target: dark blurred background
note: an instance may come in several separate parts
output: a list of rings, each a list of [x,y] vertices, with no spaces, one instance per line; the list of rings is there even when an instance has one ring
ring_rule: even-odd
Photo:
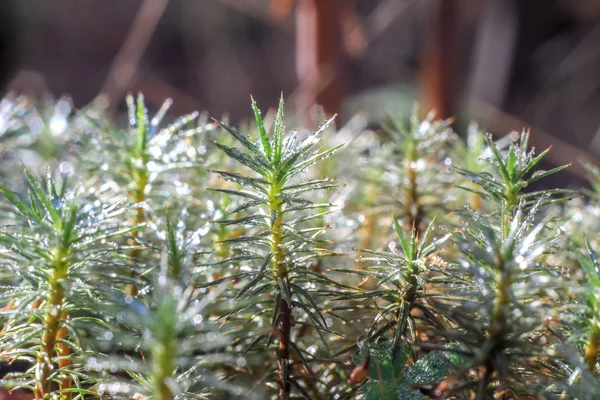
[[[38,96],[69,94],[78,108],[100,97],[113,110],[118,110],[127,91],[143,91],[150,104],[158,106],[166,96],[173,98],[175,111],[206,110],[216,117],[226,112],[234,122],[249,117],[249,97],[251,93],[263,107],[275,104],[281,91],[286,95],[289,115],[294,112],[309,122],[312,105],[321,104],[328,113],[338,112],[342,122],[357,112],[364,112],[375,122],[387,111],[407,114],[416,100],[424,110],[435,109],[440,117],[457,116],[457,130],[465,126],[460,121],[475,120],[491,132],[504,133],[531,126],[533,143],[540,147],[554,144],[551,162],[558,164],[573,161],[572,176],[580,179],[585,175],[580,160],[597,162],[600,151],[600,0],[175,0],[1,0],[0,5],[0,88]]]

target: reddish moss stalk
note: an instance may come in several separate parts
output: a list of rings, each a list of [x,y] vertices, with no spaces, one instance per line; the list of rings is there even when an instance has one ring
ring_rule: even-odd
[[[146,188],[148,181],[147,172],[141,173],[137,176],[135,196],[136,203],[141,203],[146,200],[145,193]],[[136,210],[136,223],[139,224],[143,223],[145,220],[145,213],[143,207],[138,207]],[[138,231],[134,231],[134,235],[137,235]]]
[[[145,191],[148,180],[147,172],[145,170],[144,173],[140,172],[134,175],[134,179],[136,179],[136,189],[134,193],[136,203],[141,203],[146,200]],[[139,225],[145,222],[145,218],[146,218],[144,209],[141,206],[136,208],[136,217],[134,221],[134,225]],[[126,293],[131,296],[136,296],[138,293],[138,289],[132,284],[127,284],[125,288]],[[131,258],[139,258],[141,254],[139,249],[135,249],[131,251]],[[135,237],[139,237],[139,231],[137,229],[131,233]],[[131,271],[131,278],[135,274]]]
[[[44,329],[40,351],[37,361],[37,368],[35,380],[35,399],[42,400],[51,390],[51,382],[50,377],[53,366],[53,362],[54,352],[65,315],[62,310],[65,293],[61,281],[66,276],[68,266],[65,259],[69,250],[57,249],[54,256],[52,273],[49,282],[49,291],[47,299],[47,311],[43,321]]]
[[[506,312],[510,305],[510,288],[512,283],[510,277],[504,273],[505,263],[501,254],[497,254],[497,267],[496,294],[493,305],[489,339],[490,343],[489,353],[487,359],[480,372],[483,374],[477,399],[484,399],[487,394],[487,389],[492,380],[495,369],[493,364],[493,360],[498,352],[503,351],[507,333],[507,317]]]
[[[593,318],[592,323],[588,335],[589,335],[589,339],[585,349],[585,358],[586,364],[588,368],[592,373],[596,373],[597,371],[596,365],[598,357],[600,353],[600,328],[599,326],[600,322],[597,316]]]
[[[471,193],[471,207],[476,211],[480,211],[482,207],[482,200],[480,195],[475,193]]]
[[[421,205],[419,203],[419,198],[417,184],[418,173],[415,167],[415,163],[417,160],[416,144],[410,143],[410,148],[407,153],[407,158],[405,162],[406,168],[406,172],[408,177],[409,183],[405,201],[404,209],[407,231],[415,227],[418,234],[420,231],[420,226],[423,218]]]
[[[407,292],[402,293],[400,298],[401,306],[398,310],[397,317],[397,322],[392,352],[394,356],[399,348],[400,344],[408,326],[408,320],[416,298],[418,284],[415,275],[417,273],[415,265],[408,265],[409,273],[405,278],[410,287]]]
[[[71,361],[62,357],[68,357],[70,353],[69,347],[61,341],[67,338],[68,334],[67,328],[63,326],[58,330],[57,337],[57,355],[63,359],[58,361],[59,368],[65,368],[71,366]],[[67,377],[62,380],[59,385],[61,390],[68,389],[72,388],[72,380]],[[65,400],[72,400],[72,393],[67,392],[62,395],[65,397]]]
[[[275,181],[271,186],[269,195],[270,211],[275,215],[275,219],[272,221],[271,250],[273,254],[272,265],[273,271],[276,279],[285,282],[282,284],[287,285],[288,273],[287,267],[285,264],[285,253],[283,247],[283,226],[282,201],[279,196],[281,192],[281,186],[279,182]],[[281,400],[288,400],[290,396],[291,388],[289,380],[289,370],[290,342],[292,321],[291,308],[285,299],[281,299],[278,304],[280,317],[279,330],[280,343],[278,357],[278,364],[280,384],[280,392],[279,396]]]
[[[289,364],[290,352],[289,348],[291,329],[291,309],[286,301],[282,298],[279,305],[279,311],[282,317],[279,328],[280,334],[279,359],[278,362],[280,382],[280,400],[288,400],[290,395],[291,389],[289,378]]]
[[[496,358],[497,353],[503,351],[508,331],[507,321],[508,319],[507,312],[510,308],[511,297],[510,296],[510,290],[512,283],[512,278],[510,274],[505,272],[506,264],[503,256],[499,250],[496,256],[496,293],[493,305],[489,335],[490,346],[486,362],[480,371],[483,375],[478,392],[478,399],[483,399],[487,394],[487,388],[491,382],[495,369],[492,361]],[[513,212],[519,201],[518,192],[514,191],[511,186],[507,186],[505,194],[506,196],[506,201],[502,209],[501,217],[503,226],[502,235],[503,242],[508,236]]]

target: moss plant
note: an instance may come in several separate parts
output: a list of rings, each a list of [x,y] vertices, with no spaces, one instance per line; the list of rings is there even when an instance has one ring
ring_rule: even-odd
[[[372,208],[387,213],[391,210],[393,214],[402,224],[405,230],[409,230],[414,226],[420,232],[425,229],[434,216],[443,216],[448,207],[446,198],[451,187],[451,174],[448,155],[456,136],[449,128],[451,121],[437,121],[432,113],[422,120],[418,118],[418,111],[416,107],[407,121],[392,117],[390,125],[385,127],[386,138],[379,149],[373,149],[374,155],[372,163],[367,169],[365,178],[366,182],[373,181],[372,193],[369,197],[373,200]]]
[[[186,185],[174,172],[183,169],[198,170],[201,164],[201,151],[194,139],[198,138],[200,133],[213,129],[211,124],[190,127],[191,123],[198,118],[199,112],[194,112],[179,118],[164,128],[160,127],[163,120],[172,103],[170,99],[166,100],[154,116],[150,117],[143,95],[139,94],[135,100],[131,94],[126,97],[129,128],[125,130],[115,128],[96,118],[88,117],[88,120],[95,129],[90,130],[82,147],[90,150],[102,140],[101,156],[84,153],[81,157],[93,176],[98,175],[98,169],[106,175],[112,188],[113,195],[130,195],[137,207],[131,224],[139,225],[152,220],[168,212],[167,210],[175,206],[192,207],[188,204],[176,204],[177,198],[170,198],[165,193]],[[136,265],[145,260],[140,258],[141,249],[137,248],[131,251],[132,258],[137,259]],[[139,266],[133,268],[132,275],[143,274],[144,269]],[[130,294],[136,295],[139,289],[130,285],[126,288]],[[142,231],[136,230],[132,235],[137,239],[143,238]]]
[[[478,399],[488,398],[499,393],[510,393],[515,396],[541,392],[543,387],[542,375],[521,374],[519,365],[535,358],[541,361],[548,357],[541,348],[528,340],[528,335],[541,330],[544,325],[545,311],[555,302],[557,284],[550,279],[553,274],[552,268],[545,264],[542,255],[550,249],[556,235],[545,231],[545,221],[540,221],[540,212],[550,204],[563,203],[571,197],[568,191],[557,190],[526,193],[522,192],[530,183],[566,168],[562,166],[549,171],[532,171],[550,149],[535,156],[528,146],[528,133],[523,133],[518,144],[512,144],[506,155],[501,153],[488,135],[487,141],[492,153],[491,162],[496,172],[493,176],[485,173],[473,174],[464,170],[459,171],[481,187],[481,191],[473,191],[485,199],[493,200],[499,207],[487,218],[471,211],[463,217],[463,228],[458,231],[458,240],[465,258],[461,262],[465,269],[482,288],[478,296],[471,292],[458,308],[448,313],[469,333],[462,340],[467,348],[479,350],[472,352],[473,361],[463,368],[465,383],[454,388],[451,392],[462,390],[473,391]],[[475,312],[475,307],[482,307],[485,323],[481,325],[470,319],[467,314]],[[475,371],[471,377],[467,372]]]
[[[253,235],[226,240],[232,244],[240,245],[246,254],[263,260],[250,274],[252,279],[240,289],[237,298],[267,304],[271,310],[270,334],[254,337],[253,346],[264,340],[269,347],[272,335],[276,336],[278,344],[276,374],[279,387],[279,399],[290,399],[292,388],[306,394],[308,387],[303,387],[293,372],[292,354],[305,362],[309,362],[291,335],[295,325],[308,323],[318,330],[328,332],[326,320],[312,292],[310,285],[319,282],[320,275],[307,269],[309,260],[335,254],[318,245],[324,243],[317,238],[324,233],[324,228],[302,225],[329,213],[330,204],[314,204],[301,195],[314,191],[333,188],[335,184],[327,178],[306,181],[298,179],[305,170],[338,150],[342,145],[324,150],[314,151],[320,136],[333,121],[328,122],[302,141],[297,142],[298,133],[286,134],[283,123],[283,99],[274,122],[272,139],[267,133],[262,118],[254,101],[252,105],[260,138],[259,145],[224,125],[224,130],[234,136],[247,152],[217,144],[220,149],[256,174],[258,176],[250,176],[224,171],[214,171],[223,178],[236,183],[249,190],[225,189],[216,189],[224,193],[244,198],[248,201],[231,214],[257,207],[257,212],[246,216],[221,222],[228,225],[237,224],[254,226],[258,228]],[[293,315],[300,311],[304,317],[300,321]],[[309,211],[325,209],[315,214]],[[268,296],[261,300],[263,292]],[[243,308],[251,309],[249,305]]]
[[[494,140],[473,127],[466,141],[454,134],[445,120],[394,117],[386,135],[360,134],[360,118],[329,140],[321,140],[334,126],[330,119],[314,132],[285,130],[282,99],[277,109],[263,117],[252,100],[253,122],[236,131],[229,123],[208,121],[203,114],[191,113],[163,127],[171,103],[168,99],[153,117],[142,95],[127,98],[126,128],[106,118],[97,104],[72,114],[69,100],[39,102],[9,96],[0,103],[0,388],[30,391],[33,398],[50,400],[203,399],[423,400],[428,399],[596,399],[600,386],[598,359],[600,348],[597,242],[599,173],[589,166],[593,191],[571,203],[575,191],[543,188],[549,177],[567,166],[537,171],[549,149],[537,154],[528,146],[529,133]],[[342,189],[328,176],[334,171],[349,184]],[[34,177],[46,170],[55,171],[42,182]],[[329,157],[344,147],[351,147],[345,156]],[[13,171],[27,164],[25,179]],[[349,254],[357,246],[358,260]]]
[[[153,297],[144,302],[127,296],[122,299],[121,317],[128,327],[140,333],[140,337],[135,341],[122,333],[117,334],[122,343],[127,345],[122,349],[133,355],[127,360],[111,360],[100,362],[97,358],[88,364],[89,369],[111,368],[117,365],[121,366],[134,381],[121,384],[112,380],[103,381],[97,388],[98,392],[106,394],[133,396],[137,399],[172,400],[177,399],[207,399],[211,394],[211,389],[220,389],[227,393],[242,393],[236,386],[219,383],[217,377],[209,371],[209,366],[217,360],[221,362],[227,359],[220,354],[220,349],[225,348],[226,338],[217,331],[208,318],[210,306],[215,293],[199,296],[194,291],[193,286],[187,286],[169,277],[167,268],[155,276]]]
[[[563,365],[562,372],[567,376],[572,385],[566,387],[566,392],[571,393],[583,389],[579,382],[585,374],[584,368],[599,384],[598,375],[598,358],[600,354],[600,294],[599,290],[600,280],[599,275],[600,267],[596,253],[587,241],[587,255],[577,251],[577,256],[581,269],[577,271],[568,283],[574,287],[567,292],[560,313],[550,326],[553,333],[564,346],[562,350],[566,358],[575,359],[574,354],[580,354],[579,368],[572,368],[567,365]]]
[[[80,375],[72,364],[87,350],[79,335],[80,324],[87,322],[102,323],[98,315],[88,313],[107,299],[107,290],[98,278],[114,267],[109,256],[116,253],[120,246],[110,243],[111,239],[133,231],[138,227],[124,227],[118,224],[118,217],[128,209],[123,204],[94,206],[93,200],[85,202],[85,192],[81,190],[69,191],[65,185],[57,188],[51,176],[47,177],[45,190],[27,170],[27,183],[29,190],[29,202],[22,201],[17,194],[0,185],[2,192],[14,207],[13,219],[20,229],[5,228],[0,235],[0,243],[8,250],[2,253],[0,268],[4,276],[10,277],[10,284],[4,288],[3,299],[10,301],[3,310],[6,320],[1,337],[3,358],[12,361],[22,359],[32,362],[32,366],[20,379],[23,386],[32,389],[37,399],[47,398],[54,391],[52,383],[58,383],[58,392],[69,400],[73,393],[86,393],[82,387],[90,378]],[[114,282],[120,279],[115,275]]]
[[[579,320],[585,324],[581,327],[587,334],[584,340],[584,356],[587,368],[593,373],[597,373],[597,363],[600,352],[600,298],[598,298],[597,288],[600,284],[600,278],[598,275],[600,267],[596,253],[590,248],[588,243],[588,249],[589,259],[581,258],[581,265],[584,272],[586,289],[581,291],[581,296],[583,296],[582,303],[587,305],[587,318]]]
[[[446,235],[430,243],[429,238],[433,228],[432,221],[421,237],[413,227],[408,238],[398,221],[393,218],[395,228],[399,242],[399,247],[394,240],[389,245],[391,252],[368,250],[358,250],[367,255],[361,257],[361,261],[370,264],[365,270],[348,270],[347,272],[363,275],[376,281],[375,289],[341,297],[339,300],[358,299],[384,300],[384,304],[375,303],[372,309],[379,311],[366,335],[367,343],[376,340],[388,330],[392,330],[392,353],[396,352],[400,346],[407,342],[414,344],[418,341],[418,325],[424,325],[438,329],[443,329],[446,323],[443,316],[428,303],[429,296],[427,287],[437,282],[452,283],[451,266],[443,261],[436,253],[440,251],[442,243],[450,236]],[[418,318],[413,312],[418,312]]]

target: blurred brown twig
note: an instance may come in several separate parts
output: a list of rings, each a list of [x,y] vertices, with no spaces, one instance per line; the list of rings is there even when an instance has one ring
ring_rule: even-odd
[[[108,73],[100,94],[106,97],[110,107],[114,108],[114,103],[120,101],[135,75],[139,62],[147,47],[159,21],[164,13],[169,0],[144,0],[139,9],[136,15],[129,31],[120,49],[116,56]]]

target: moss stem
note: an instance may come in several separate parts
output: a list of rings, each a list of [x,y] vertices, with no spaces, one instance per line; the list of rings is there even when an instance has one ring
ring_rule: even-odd
[[[401,303],[396,317],[397,321],[392,354],[395,355],[400,346],[401,341],[408,326],[408,322],[409,316],[416,298],[418,284],[416,278],[416,266],[411,263],[408,266],[408,272],[404,279],[409,287],[407,291],[401,293],[399,299]]]
[[[173,393],[166,381],[173,375],[174,369],[173,355],[177,353],[173,342],[164,344],[162,343],[155,345],[152,349],[152,354],[154,373],[154,392],[153,399],[158,400],[172,400],[174,397]]]
[[[507,274],[505,270],[505,260],[499,252],[497,258],[496,292],[493,304],[491,323],[489,333],[487,352],[487,357],[482,371],[484,375],[481,382],[483,382],[480,386],[484,391],[479,390],[478,398],[485,398],[489,384],[491,383],[495,369],[493,360],[496,359],[498,353],[503,351],[506,339],[508,326],[507,325],[508,317],[506,313],[509,308],[511,299],[510,293],[510,289],[512,282],[510,274]]]
[[[593,319],[588,333],[589,339],[586,345],[585,350],[585,358],[586,364],[589,370],[593,373],[597,372],[596,364],[600,351],[600,321],[597,315]]]
[[[68,338],[68,332],[67,328],[63,326],[58,330],[57,335],[57,355],[62,358],[58,362],[59,368],[66,368],[71,365],[71,361],[67,357],[69,356],[70,352],[68,345],[62,342],[64,340]],[[59,384],[60,390],[69,389],[72,387],[72,379],[66,376]],[[72,393],[67,392],[62,395],[65,397],[65,400],[72,400]],[[66,319],[66,316],[63,312],[63,319]]]
[[[146,199],[145,192],[148,181],[148,172],[145,168],[134,174],[134,179],[136,188],[134,192],[134,197],[137,204],[144,202]],[[143,206],[136,207],[136,216],[134,222],[135,225],[139,225],[145,222],[146,216]],[[125,288],[126,293],[131,296],[137,296],[139,290],[132,284],[127,284]],[[139,258],[141,254],[140,249],[133,249],[130,254],[133,259]],[[132,237],[138,238],[140,233],[137,229],[132,232]],[[132,269],[130,276],[134,277],[134,272]]]
[[[282,200],[280,196],[282,190],[280,181],[275,180],[271,182],[269,194],[269,207],[271,214],[271,251],[273,255],[272,263],[272,267],[275,279],[284,285],[288,285],[288,271],[285,261],[285,253],[283,245],[283,227]],[[278,356],[278,362],[280,385],[280,392],[279,396],[281,400],[289,400],[291,389],[289,378],[290,341],[292,321],[291,306],[285,299],[281,299],[278,304],[280,317],[279,330],[280,342]]]
[[[418,174],[415,165],[416,161],[416,150],[414,151],[409,151],[409,157],[406,161],[406,170],[409,183],[405,201],[405,218],[407,222],[407,230],[411,230],[414,226],[418,234],[420,231],[420,226],[423,218],[421,205],[419,204],[418,185],[417,180]]]
[[[70,249],[61,247],[54,250],[53,266],[48,283],[49,287],[48,295],[46,301],[46,313],[43,320],[43,332],[40,350],[37,358],[37,362],[35,380],[35,396],[36,400],[42,400],[51,390],[51,381],[50,376],[53,369],[53,358],[57,340],[66,338],[66,333],[60,331],[63,327],[63,320],[67,317],[66,313],[62,311],[65,293],[62,281],[66,276],[68,271],[68,264],[66,260]],[[65,349],[58,348],[58,356]],[[64,380],[66,385],[71,380]]]

